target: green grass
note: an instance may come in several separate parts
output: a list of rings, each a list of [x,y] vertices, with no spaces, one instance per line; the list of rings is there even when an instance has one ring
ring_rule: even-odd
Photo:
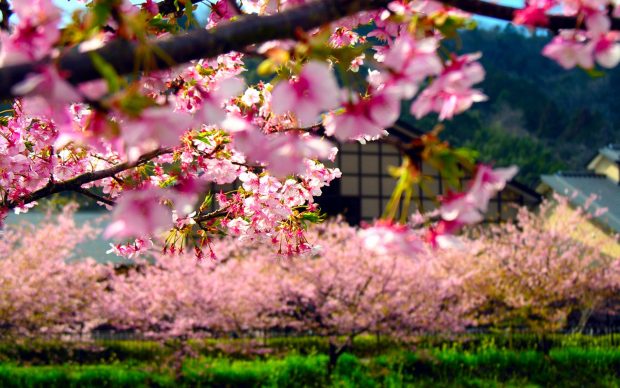
[[[620,387],[620,348],[617,336],[549,335],[542,337],[520,334],[511,335],[487,334],[448,338],[437,336],[421,337],[403,344],[390,339],[367,336],[357,338],[347,353],[342,354],[328,374],[328,339],[319,337],[284,337],[264,339],[215,339],[159,342],[149,341],[115,341],[77,342],[30,340],[0,342],[0,387],[145,386],[288,387],[400,387],[404,386],[421,387],[453,386],[466,387],[554,386],[573,387]]]
[[[56,340],[21,339],[16,341],[0,340],[0,363],[8,363],[30,365],[44,365],[73,363],[82,364],[108,364],[113,362],[136,363],[162,363],[175,355],[183,343],[177,340],[164,342],[144,341],[111,340],[88,342],[71,342]],[[477,352],[487,349],[502,349],[518,351],[573,348],[586,349],[620,349],[620,335],[595,336],[581,335],[547,335],[543,338],[529,334],[514,334],[510,336],[499,333],[480,335],[463,335],[454,337],[432,336],[414,338],[405,344],[386,337],[362,336],[355,338],[353,345],[348,351],[360,358],[370,358],[386,354],[386,349],[392,352],[401,352],[409,350],[452,350],[462,352]],[[330,339],[322,337],[276,337],[264,339],[196,339],[185,342],[192,348],[197,355],[213,358],[226,358],[238,360],[252,360],[258,358],[282,358],[289,354],[310,355],[328,353]]]
[[[40,366],[28,366],[7,363],[0,365],[0,386],[8,387],[137,386],[274,387],[399,387],[403,386],[422,387],[452,386],[473,387],[540,386],[587,387],[620,387],[620,349],[599,347],[584,348],[572,347],[554,348],[547,354],[538,351],[501,349],[488,344],[476,350],[462,350],[451,347],[423,349],[413,352],[400,349],[369,357],[362,357],[349,353],[341,354],[330,377],[328,373],[328,357],[323,354],[300,355],[292,354],[282,357],[261,357],[250,360],[205,356],[185,359],[178,367],[150,362],[118,362],[108,365],[81,365],[71,364]]]

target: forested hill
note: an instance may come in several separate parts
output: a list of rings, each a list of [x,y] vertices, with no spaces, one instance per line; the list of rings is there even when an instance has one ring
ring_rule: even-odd
[[[464,32],[462,36],[462,52],[482,51],[483,55],[481,61],[487,72],[482,88],[489,97],[489,101],[475,105],[473,109],[447,123],[443,136],[455,145],[464,145],[479,151],[482,159],[502,165],[516,163],[521,166],[520,181],[534,186],[540,173],[548,173],[563,169],[582,169],[598,148],[606,144],[620,142],[620,100],[616,93],[620,84],[620,70],[606,71],[594,77],[579,69],[567,71],[541,55],[541,50],[550,37],[527,35],[510,26],[502,30],[479,30]],[[429,130],[436,122],[435,117],[416,122],[418,126]]]

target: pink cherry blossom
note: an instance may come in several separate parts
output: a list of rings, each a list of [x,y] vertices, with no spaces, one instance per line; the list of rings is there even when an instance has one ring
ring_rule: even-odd
[[[546,56],[554,60],[564,68],[569,69],[579,66],[588,69],[594,66],[593,54],[592,53],[593,49],[592,45],[587,44],[585,34],[575,31],[562,31],[559,35],[554,38],[550,43],[545,46],[542,53]]]
[[[148,108],[141,112],[140,117],[129,119],[123,122],[124,129],[123,138],[128,146],[142,149],[148,146],[150,140],[152,148],[160,147],[168,147],[177,145],[182,134],[193,126],[194,122],[193,118],[188,114],[181,112],[175,112],[173,108],[169,106],[155,107]]]
[[[407,226],[394,223],[390,221],[377,221],[369,226],[360,230],[358,234],[363,244],[364,248],[379,255],[395,254],[412,256],[424,252],[424,247],[422,239],[413,230]]]
[[[230,3],[230,0],[218,0],[214,3],[210,4],[211,10],[209,16],[207,27],[211,28],[220,22],[228,20],[237,15],[237,11],[234,9]]]
[[[398,95],[403,99],[408,99],[413,97],[417,92],[420,84],[430,76],[440,74],[442,70],[442,63],[437,55],[438,41],[434,38],[428,38],[420,40],[416,40],[408,34],[404,33],[396,39],[387,52],[384,59],[383,64],[390,69],[390,74],[384,76],[382,81],[386,83],[386,88],[390,88],[393,90],[398,90]]]
[[[398,95],[389,91],[384,91],[375,93],[368,97],[359,99],[345,104],[343,112],[336,112],[327,114],[323,122],[325,129],[325,133],[329,136],[333,136],[340,140],[346,141],[352,139],[374,139],[386,135],[386,129],[396,122],[400,113],[400,99]]]
[[[482,92],[476,89],[472,89],[473,85],[482,81],[485,75],[484,70],[480,64],[476,61],[480,55],[478,54],[470,54],[458,57],[447,63],[445,68],[441,75],[419,94],[411,106],[411,112],[416,118],[420,118],[431,112],[438,112],[440,120],[449,119],[458,114],[470,108],[474,102],[486,101],[487,97]]]
[[[156,190],[134,190],[125,193],[119,198],[112,214],[113,222],[105,229],[105,238],[117,238],[140,237],[152,235],[157,232],[161,232],[170,227],[172,223],[172,218],[170,210],[160,202],[161,198]]]
[[[59,126],[66,123],[70,120],[67,110],[69,105],[81,101],[82,97],[54,68],[46,67],[36,74],[31,74],[22,82],[18,84],[13,88],[13,92],[24,97],[23,108],[24,112],[32,116],[45,117],[49,117],[55,120]]]
[[[33,60],[38,60],[50,54],[51,50],[58,40],[60,36],[58,25],[61,16],[60,11],[51,0],[37,0],[33,1],[17,0],[11,3],[12,8],[19,20],[13,34],[8,34],[4,31],[0,32],[0,66],[12,65]]]
[[[507,181],[511,180],[516,174],[518,170],[516,166],[505,168],[493,169],[486,165],[479,165],[476,174],[469,188],[466,192],[448,196],[443,198],[440,210],[441,218],[446,221],[453,222],[462,225],[470,225],[480,222],[483,218],[483,214],[487,209],[488,203],[493,196],[504,188]]]
[[[516,11],[513,21],[516,24],[521,24],[530,27],[546,26],[548,23],[547,11],[554,7],[556,0],[531,0],[526,2],[525,8]]]
[[[604,68],[615,68],[620,62],[620,43],[618,43],[620,36],[617,32],[608,32],[610,33],[603,34],[593,41],[594,48],[593,52],[595,61]]]
[[[294,80],[289,82],[285,81],[277,84],[272,91],[272,109],[274,113],[279,114],[290,112],[294,113],[300,122],[306,125],[312,124],[316,122],[320,113],[324,111],[336,108],[339,102],[339,88],[336,80],[328,65],[315,61],[311,61],[305,65],[298,77]]]

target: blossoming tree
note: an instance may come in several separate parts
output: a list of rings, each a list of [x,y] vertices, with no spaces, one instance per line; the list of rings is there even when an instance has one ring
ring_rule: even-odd
[[[440,120],[447,120],[487,97],[474,86],[485,77],[476,52],[459,56],[449,52],[445,43],[471,24],[473,14],[489,16],[532,27],[545,27],[559,34],[542,52],[566,68],[614,67],[620,59],[618,36],[620,6],[616,0],[531,0],[522,10],[478,0],[274,0],[214,1],[206,28],[196,28],[193,1],[149,0],[137,6],[126,0],[93,0],[61,26],[61,11],[49,0],[1,0],[0,7],[3,17],[0,38],[0,96],[13,101],[0,127],[0,209],[3,214],[12,209],[25,210],[49,195],[67,191],[77,192],[113,209],[114,220],[105,235],[134,242],[116,247],[117,253],[128,256],[141,252],[150,237],[167,232],[166,248],[172,250],[193,248],[201,258],[213,235],[228,233],[247,240],[263,235],[273,240],[284,254],[309,250],[303,232],[306,223],[319,219],[313,199],[341,173],[320,163],[335,156],[332,141],[386,141],[396,145],[406,158],[392,204],[409,201],[415,174],[411,158],[423,157],[449,175],[456,175],[456,164],[474,167],[468,154],[450,149],[430,134],[405,145],[388,137],[386,131],[401,113],[401,101],[411,101],[408,109],[417,119],[435,112]],[[408,212],[389,211],[390,219],[365,230],[366,242],[378,250],[397,248],[414,253],[428,244],[439,247],[455,243],[451,235],[463,225],[479,221],[492,194],[517,172],[515,168],[494,170],[486,166],[478,166],[473,184],[467,191],[444,198],[438,213],[414,219],[417,229],[395,223],[408,220]],[[248,57],[260,57],[259,73],[270,81],[247,86],[241,78]],[[236,191],[205,194],[209,183],[224,184],[238,180],[243,184]]]

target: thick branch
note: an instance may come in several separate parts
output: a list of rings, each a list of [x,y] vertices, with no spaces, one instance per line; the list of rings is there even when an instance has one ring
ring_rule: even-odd
[[[157,3],[158,8],[159,12],[163,15],[174,13],[181,12],[185,9],[185,4],[179,0],[176,5],[174,0],[164,0]],[[193,4],[198,3],[203,0],[188,0]]]
[[[5,207],[9,209],[36,201],[57,193],[68,191],[72,191],[81,192],[81,186],[85,184],[89,183],[113,176],[124,171],[137,167],[161,155],[173,152],[171,148],[162,148],[150,152],[143,155],[135,161],[121,163],[106,169],[85,173],[69,180],[61,182],[56,182],[50,181],[46,186],[23,197],[18,200],[8,202]]]
[[[198,29],[163,40],[152,41],[155,52],[166,52],[166,58],[154,57],[154,64],[159,69],[169,68],[174,64],[180,64],[202,58],[209,58],[225,53],[241,50],[250,45],[274,40],[295,38],[300,30],[306,31],[364,10],[376,9],[388,4],[390,0],[320,0],[269,16],[246,15],[233,22],[224,23],[213,30]],[[141,51],[137,43],[118,39],[95,51],[120,74],[131,74],[135,69],[135,64]],[[89,53],[81,53],[75,50],[57,59],[59,70],[69,72],[68,82],[75,84],[101,78],[100,74],[91,61]],[[51,61],[47,59],[39,62],[8,66],[0,69],[0,99],[13,97],[12,88],[29,74]]]
[[[9,30],[9,19],[13,13],[10,7],[8,0],[0,0],[0,13],[2,16],[2,21],[0,21],[0,29],[7,31]]]

